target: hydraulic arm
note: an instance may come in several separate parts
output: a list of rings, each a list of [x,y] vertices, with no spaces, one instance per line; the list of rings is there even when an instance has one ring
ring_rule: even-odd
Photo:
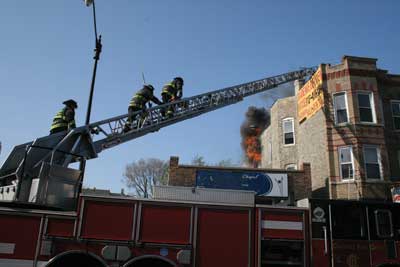
[[[74,162],[96,158],[101,151],[134,139],[165,127],[238,102],[244,98],[273,88],[285,83],[310,76],[317,70],[316,66],[287,73],[213,91],[166,104],[149,108],[145,113],[139,112],[133,114],[134,119],[128,132],[123,128],[127,122],[128,114],[111,118],[80,127],[70,131],[42,137],[30,142],[14,147],[10,154],[0,169],[0,201],[3,190],[14,190],[15,194],[3,195],[3,199],[8,200],[30,201],[31,195],[32,180],[51,175],[61,177],[69,170],[68,165]],[[162,111],[171,108],[174,112],[173,117],[164,117]],[[25,192],[25,197],[20,196],[20,192]],[[80,176],[72,172],[70,176]]]

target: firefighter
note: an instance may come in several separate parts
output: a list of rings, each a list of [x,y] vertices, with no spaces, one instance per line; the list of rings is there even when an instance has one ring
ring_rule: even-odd
[[[162,92],[162,99],[164,104],[172,102],[181,99],[183,94],[182,92],[184,83],[183,79],[180,77],[175,77],[172,81],[164,86]],[[168,111],[162,110],[162,114],[163,116],[167,115],[167,117],[172,117],[173,115],[173,107],[171,106],[166,110]]]
[[[124,129],[125,132],[130,130],[132,122],[135,120],[135,116],[133,115],[135,112],[142,111],[141,117],[144,117],[143,116],[146,111],[146,104],[151,101],[155,103],[156,104],[161,105],[162,103],[158,98],[154,96],[154,88],[152,85],[148,84],[149,85],[144,85],[143,88],[136,92],[132,99],[131,99],[128,110],[128,119]]]
[[[62,110],[57,113],[53,119],[52,126],[51,124],[50,134],[53,134],[69,130],[76,128],[75,119],[74,120],[75,115],[75,111],[78,107],[77,102],[72,99],[70,99],[63,102],[65,106]]]

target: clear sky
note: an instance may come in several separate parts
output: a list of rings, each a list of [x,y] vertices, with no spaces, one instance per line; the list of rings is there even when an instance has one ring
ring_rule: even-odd
[[[189,96],[298,69],[304,66],[313,66],[322,63],[338,63],[344,54],[378,58],[378,67],[400,74],[400,15],[400,0],[327,1],[213,0],[96,0],[98,32],[103,35],[103,51],[98,69],[91,122],[126,113],[130,97],[141,85],[141,71],[145,73],[147,81],[154,85],[158,95],[163,84],[178,75],[185,78],[184,96]],[[4,161],[13,146],[47,135],[53,116],[62,107],[61,102],[72,97],[79,102],[76,118],[78,125],[84,124],[93,62],[94,37],[91,8],[86,8],[81,0],[45,0],[39,1],[22,0],[18,1],[0,1],[0,137],[3,144],[0,162]],[[195,154],[203,155],[207,162],[216,162],[223,159],[231,159],[238,163],[242,157],[239,128],[249,105],[268,106],[274,101],[256,95],[240,103],[169,127],[101,153],[99,158],[88,162],[85,185],[118,191],[124,186],[121,180],[125,164],[141,158],[155,157],[166,160],[172,155],[178,155],[181,163],[189,163]]]

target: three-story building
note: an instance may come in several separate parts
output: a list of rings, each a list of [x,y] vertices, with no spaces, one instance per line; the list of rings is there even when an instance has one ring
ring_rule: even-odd
[[[344,199],[390,199],[392,182],[400,179],[400,75],[393,75],[376,67],[376,59],[348,56],[344,56],[341,63],[336,65],[321,64],[319,70],[305,85],[303,81],[295,81],[295,96],[280,99],[271,107],[271,123],[261,136],[262,146],[262,168],[278,168],[295,169],[303,163],[311,163],[312,188],[314,197],[326,197]]]

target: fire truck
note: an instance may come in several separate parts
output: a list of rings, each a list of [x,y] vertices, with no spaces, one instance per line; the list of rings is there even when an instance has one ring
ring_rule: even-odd
[[[124,130],[128,114],[93,123],[65,132],[43,137],[14,147],[0,169],[0,267],[111,267],[115,266],[132,267],[178,267],[191,266],[202,267],[225,266],[249,267],[280,266],[361,266],[400,266],[400,258],[398,254],[400,227],[400,207],[394,203],[359,201],[320,200],[314,199],[299,201],[297,205],[265,205],[249,191],[187,188],[180,188],[180,199],[174,198],[178,189],[173,187],[164,188],[155,187],[155,199],[143,199],[127,196],[103,196],[81,193],[85,161],[98,157],[102,151],[170,125],[241,101],[244,97],[265,91],[284,83],[311,76],[317,68],[306,68],[300,70],[199,95],[151,108],[144,114],[139,112],[129,131]],[[174,117],[164,118],[161,112],[166,109],[174,110]],[[80,163],[79,169],[74,169],[75,163]]]
[[[138,199],[124,196],[110,196],[80,195],[77,211],[64,211],[14,205],[3,205],[0,209],[0,266],[15,267],[33,266],[60,267],[74,266],[81,267],[104,267],[111,266],[138,267],[157,266],[161,267],[184,266],[199,266],[203,267],[224,266],[379,266],[400,266],[400,259],[397,253],[399,245],[399,206],[395,204],[352,201],[308,200],[309,208],[275,206],[251,203],[251,196],[243,196],[244,192],[229,192],[233,196],[241,195],[236,202],[220,201],[211,202]]]

